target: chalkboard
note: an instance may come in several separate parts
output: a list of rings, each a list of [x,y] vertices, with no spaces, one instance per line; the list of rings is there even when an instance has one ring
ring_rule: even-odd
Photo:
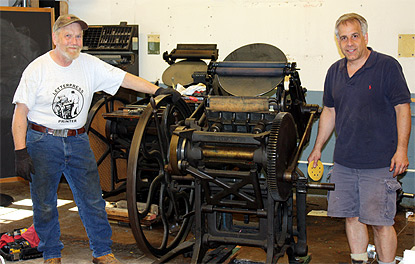
[[[1,49],[0,60],[0,112],[1,116],[0,139],[0,157],[1,163],[0,178],[11,177],[15,176],[14,167],[14,146],[11,131],[11,124],[14,108],[12,104],[12,99],[21,77],[23,71],[32,60],[52,49],[52,26],[54,22],[54,10],[50,8],[3,7],[0,7],[0,45]]]

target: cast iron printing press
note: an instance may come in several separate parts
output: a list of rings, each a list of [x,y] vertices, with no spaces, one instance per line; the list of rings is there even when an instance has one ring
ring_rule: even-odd
[[[309,183],[306,176],[296,167],[303,148],[309,142],[312,125],[322,111],[318,105],[306,104],[305,91],[301,84],[296,63],[289,63],[284,53],[275,46],[258,43],[244,46],[235,50],[219,63],[216,45],[187,44],[178,46],[172,53],[163,56],[170,65],[163,77],[164,82],[172,86],[181,82],[188,85],[202,80],[206,85],[206,92],[195,102],[184,99],[172,104],[170,96],[149,97],[104,114],[106,121],[105,137],[109,139],[111,148],[120,148],[127,163],[126,192],[130,225],[139,248],[149,256],[156,257],[158,262],[166,262],[177,254],[191,250],[192,263],[208,263],[208,249],[232,245],[259,247],[266,252],[266,263],[275,263],[287,253],[290,263],[298,263],[297,258],[307,255],[306,214],[306,196],[308,188],[333,189],[334,185]]]

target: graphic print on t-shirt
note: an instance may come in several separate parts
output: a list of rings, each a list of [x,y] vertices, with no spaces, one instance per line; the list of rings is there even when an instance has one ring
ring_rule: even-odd
[[[54,90],[54,97],[52,105],[53,112],[59,117],[67,120],[72,119],[78,116],[82,110],[84,103],[83,91],[80,87],[73,84],[65,84]]]

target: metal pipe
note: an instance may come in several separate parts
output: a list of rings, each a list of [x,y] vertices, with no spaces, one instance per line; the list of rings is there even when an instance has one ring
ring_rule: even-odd
[[[290,67],[289,64],[280,62],[264,61],[259,61],[261,62],[255,61],[224,61],[222,62],[212,62],[213,67],[217,67],[219,68],[223,67],[234,68],[281,68]]]
[[[203,157],[208,158],[215,158],[234,159],[250,161],[252,161],[254,156],[254,152],[256,148],[245,148],[231,147],[217,146],[207,145],[202,148],[202,151]]]
[[[269,213],[265,210],[247,210],[230,208],[226,208],[216,207],[204,205],[203,207],[202,205],[202,211],[205,212],[210,213],[216,211],[216,212],[229,213],[233,213],[245,215],[254,215],[260,217],[267,217],[267,213]]]
[[[284,69],[280,68],[238,68],[224,67],[222,68],[217,68],[215,72],[216,72],[217,75],[222,76],[240,76],[259,77],[280,77],[284,76]]]
[[[335,189],[335,185],[332,183],[307,183],[307,186],[308,188],[317,189],[333,190]]]

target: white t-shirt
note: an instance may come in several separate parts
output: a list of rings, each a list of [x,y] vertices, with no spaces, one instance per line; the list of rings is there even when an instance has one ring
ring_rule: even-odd
[[[13,98],[13,104],[20,103],[24,104],[29,108],[28,120],[53,129],[74,129],[81,128],[86,122],[93,95],[96,91],[102,91],[114,95],[118,90],[125,76],[126,72],[118,68],[112,66],[89,54],[82,53],[68,67],[63,67],[55,63],[48,52],[31,62],[24,71],[18,87]]]

